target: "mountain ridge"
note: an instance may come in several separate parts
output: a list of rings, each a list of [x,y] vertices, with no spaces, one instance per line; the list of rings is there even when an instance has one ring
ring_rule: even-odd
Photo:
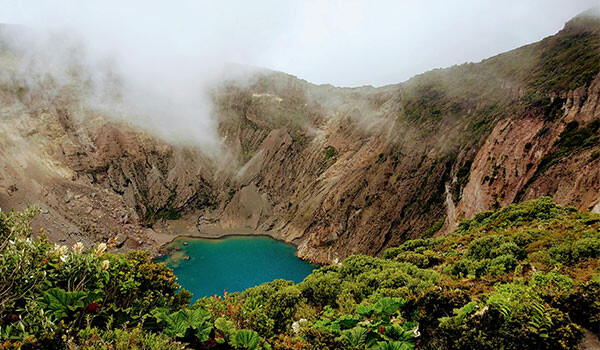
[[[74,241],[117,240],[123,249],[146,248],[154,251],[181,231],[197,235],[218,235],[229,232],[261,232],[298,245],[298,255],[313,262],[330,263],[356,253],[376,254],[407,239],[450,232],[461,220],[481,211],[549,194],[559,203],[600,211],[600,180],[595,122],[599,118],[600,50],[597,40],[600,24],[586,15],[567,22],[562,31],[535,43],[474,63],[426,72],[401,83],[379,87],[338,88],[327,85],[316,85],[280,72],[257,74],[245,82],[227,81],[211,91],[220,136],[229,153],[224,159],[230,169],[222,169],[198,148],[173,145],[90,107],[75,86],[53,86],[49,91],[37,90],[10,79],[3,81],[1,94],[4,137],[0,154],[5,165],[0,171],[0,206],[21,208],[28,203],[40,204],[47,212],[38,219],[52,239],[67,243]],[[578,171],[574,187],[568,172]]]

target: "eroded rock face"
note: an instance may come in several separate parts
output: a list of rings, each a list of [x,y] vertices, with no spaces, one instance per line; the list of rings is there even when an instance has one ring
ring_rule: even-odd
[[[590,128],[592,134],[585,139],[598,137],[600,129],[592,126],[600,120],[600,79],[596,78],[587,89],[581,88],[570,91],[563,99],[560,118],[553,120],[546,120],[544,115],[511,116],[498,124],[487,138],[485,143],[476,156],[471,167],[469,180],[463,191],[463,195],[458,207],[461,217],[471,217],[478,212],[504,206],[514,202],[549,195],[560,205],[572,205],[585,210],[592,210],[600,200],[600,157],[593,155],[598,153],[598,145],[583,146],[586,140],[579,140],[564,154],[560,154],[561,135],[565,138],[568,134],[565,130],[569,125],[580,130]],[[456,225],[456,220],[450,228]]]
[[[299,243],[298,255],[316,262],[330,262],[355,253],[377,254],[385,248],[422,235],[449,232],[463,219],[471,217],[478,212],[545,195],[551,195],[557,202],[591,210],[600,199],[597,158],[591,156],[599,150],[597,142],[589,147],[576,146],[565,156],[540,171],[541,161],[557,151],[557,145],[567,124],[577,120],[579,130],[600,118],[597,114],[597,77],[583,94],[586,98],[575,103],[567,96],[577,96],[576,90],[565,94],[556,117],[549,119],[545,112],[534,108],[501,116],[489,133],[465,142],[460,152],[450,152],[437,144],[435,135],[422,138],[422,143],[402,142],[360,127],[348,119],[332,117],[345,114],[343,107],[318,118],[312,129],[315,136],[303,144],[281,129],[274,129],[264,137],[250,159],[239,169],[230,186],[234,194],[222,208],[214,211],[200,229],[239,227],[266,230],[278,238]],[[250,187],[255,200],[242,199]],[[259,124],[268,125],[257,113],[252,118]],[[437,127],[453,127],[451,120]],[[236,137],[244,144],[244,133],[240,132]],[[456,184],[463,180],[463,188]]]
[[[37,223],[54,240],[69,244],[79,241],[89,242],[129,236],[127,242],[119,238],[120,243],[128,243],[126,247],[154,247],[144,226],[175,211],[183,211],[210,200],[212,192],[202,173],[206,157],[199,150],[175,148],[139,130],[88,110],[75,92],[63,91],[52,102],[32,92],[22,100],[5,98],[2,111],[5,116],[1,124],[0,153],[2,168],[0,172],[0,206],[6,208],[20,208],[28,204],[35,204],[43,209]],[[10,188],[20,188],[11,193]]]
[[[206,156],[198,146],[179,147],[91,108],[77,86],[22,91],[18,85],[4,84],[0,90],[0,208],[19,208],[31,202],[44,208],[37,222],[53,240],[68,243],[114,239],[121,249],[144,248],[155,250],[171,236],[162,234],[166,219],[178,224],[170,232],[216,235],[227,233],[264,233],[298,245],[298,255],[314,262],[329,263],[357,253],[376,254],[407,239],[451,232],[458,222],[478,212],[549,194],[560,204],[600,211],[600,77],[597,71],[585,79],[560,76],[552,81],[556,86],[540,88],[548,78],[539,67],[558,73],[565,62],[545,61],[540,52],[556,49],[556,42],[599,33],[597,24],[578,28],[572,26],[544,41],[477,63],[429,72],[402,84],[383,87],[339,88],[315,85],[282,73],[262,73],[241,84],[227,82],[212,93],[220,137],[227,150],[225,163]],[[599,45],[589,49],[600,58]],[[173,220],[183,214],[188,221]],[[517,66],[521,72],[505,69]]]
[[[441,72],[432,72],[403,84],[381,88],[336,89],[328,86],[314,86],[287,76],[274,74],[244,88],[229,87],[217,98],[223,131],[232,147],[244,150],[244,157],[239,157],[240,170],[227,188],[235,191],[253,186],[257,193],[256,212],[246,217],[256,219],[266,206],[277,220],[264,219],[264,226],[276,237],[298,243],[300,256],[316,262],[331,262],[355,253],[376,254],[409,238],[448,233],[463,219],[471,217],[478,212],[549,194],[559,203],[593,211],[600,199],[598,127],[598,70],[586,82],[574,83],[566,77],[572,88],[537,90],[503,70],[519,57],[527,57],[528,81],[539,79],[542,86],[547,79],[539,66],[559,73],[565,64],[540,60],[540,52],[552,51],[556,43],[587,31],[598,33],[597,22],[593,28],[581,28],[571,23],[562,32],[535,45],[487,60],[477,65],[467,65]],[[241,223],[230,208],[243,205],[237,193],[210,215],[210,224],[201,227],[232,227]],[[573,134],[582,134],[588,132],[584,139],[573,141]],[[463,82],[471,79],[478,82],[466,89]],[[260,227],[260,219],[246,225],[253,228]],[[530,102],[532,92],[538,93],[538,102]],[[294,119],[279,119],[284,111]],[[599,49],[593,46],[597,62]],[[245,203],[243,213],[250,207]]]

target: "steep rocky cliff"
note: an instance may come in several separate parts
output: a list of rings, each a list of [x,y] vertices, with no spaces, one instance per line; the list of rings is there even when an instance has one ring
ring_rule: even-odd
[[[224,166],[195,147],[177,147],[89,107],[79,85],[59,86],[53,81],[33,88],[16,77],[4,78],[1,92],[0,183],[0,207],[11,208],[34,202],[48,211],[40,217],[53,239],[70,241],[85,239],[115,239],[126,247],[141,245],[154,249],[169,236],[158,234],[167,219],[192,218],[199,233],[213,235],[234,232],[259,232],[299,244],[298,255],[316,262],[332,262],[354,253],[376,254],[407,239],[449,232],[462,217],[547,194],[559,203],[600,212],[600,23],[597,17],[584,14],[568,22],[562,31],[541,41],[479,62],[427,72],[400,84],[382,87],[341,88],[313,84],[282,73],[262,72],[243,82],[228,81],[213,89],[214,112],[229,161]]]
[[[144,226],[160,219],[176,218],[178,212],[209,200],[212,190],[203,175],[211,168],[199,150],[174,148],[155,138],[130,126],[115,122],[85,107],[78,91],[66,88],[53,91],[53,95],[39,95],[40,91],[27,91],[16,97],[13,86],[4,86],[1,92],[2,110],[0,153],[2,168],[0,172],[0,208],[21,208],[30,203],[43,208],[37,224],[47,230],[51,238],[63,242],[104,240],[109,238],[118,239],[120,245],[129,237],[128,246],[138,246],[146,239],[147,233]]]

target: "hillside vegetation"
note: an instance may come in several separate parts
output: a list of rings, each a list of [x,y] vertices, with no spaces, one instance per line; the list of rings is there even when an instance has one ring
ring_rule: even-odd
[[[133,251],[126,254],[106,253],[110,245],[101,244],[90,250],[78,244],[71,248],[50,244],[42,235],[32,239],[29,223],[36,209],[0,214],[0,349],[184,349],[458,349],[574,349],[583,338],[583,329],[600,330],[600,215],[555,205],[547,196],[492,212],[483,212],[461,223],[459,228],[447,237],[411,240],[386,251],[381,258],[362,255],[352,255],[339,264],[321,267],[300,283],[277,280],[240,292],[200,299],[190,306],[191,293],[180,289],[172,272],[165,264],[151,261],[147,252]]]

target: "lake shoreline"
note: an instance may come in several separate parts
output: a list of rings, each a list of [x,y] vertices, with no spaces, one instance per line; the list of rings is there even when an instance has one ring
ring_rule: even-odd
[[[219,228],[203,227],[202,231],[197,227],[195,217],[184,217],[178,220],[173,220],[161,223],[153,229],[155,236],[160,236],[161,238],[155,252],[156,257],[162,257],[173,252],[166,247],[178,239],[187,238],[192,239],[215,240],[224,240],[228,238],[242,237],[267,237],[277,241],[291,246],[295,248],[295,255],[300,259],[304,260],[297,255],[299,245],[293,241],[286,240],[275,234],[265,231],[248,228]],[[176,233],[177,231],[184,233]]]
[[[277,238],[267,233],[224,233],[218,236],[212,235],[206,235],[182,234],[172,237],[174,238],[170,241],[162,244],[160,247],[162,249],[171,244],[175,241],[179,239],[183,239],[204,240],[215,240],[213,241],[224,240],[230,238],[237,238],[258,237],[269,238],[274,240],[291,246],[297,249],[298,245],[292,242]]]

